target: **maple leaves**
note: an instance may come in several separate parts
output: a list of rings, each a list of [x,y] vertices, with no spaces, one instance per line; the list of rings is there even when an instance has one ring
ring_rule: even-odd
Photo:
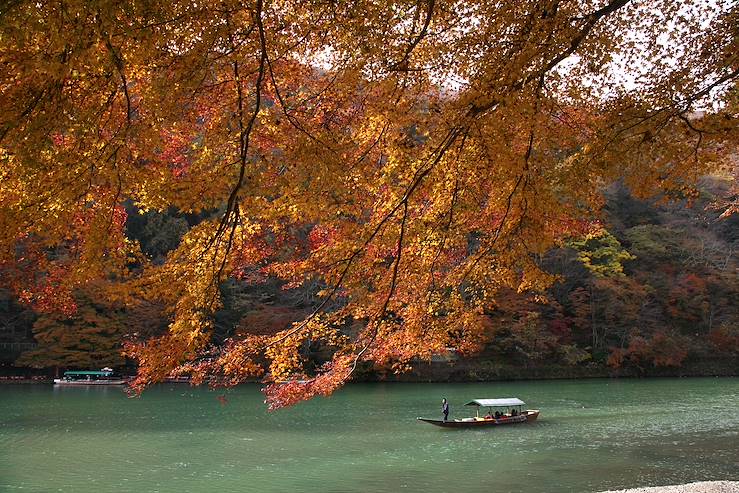
[[[272,384],[265,387],[264,391],[267,396],[266,402],[270,410],[279,409],[316,396],[328,396],[348,380],[354,368],[355,358],[348,355],[340,355],[323,365],[318,376],[306,381],[296,380]]]
[[[578,259],[583,263],[586,268],[598,277],[617,276],[623,274],[623,262],[636,258],[623,248],[622,248],[618,240],[605,229],[599,229],[589,233],[583,237],[570,242],[568,245],[578,251]]]
[[[689,2],[662,2],[648,10],[627,0],[542,3],[363,1],[340,4],[292,1],[143,3],[131,0],[89,8],[85,2],[17,3],[2,19],[0,102],[7,110],[0,118],[0,243],[4,273],[26,258],[18,250],[46,255],[68,248],[69,292],[95,278],[111,281],[114,296],[130,304],[142,299],[166,303],[171,322],[167,335],[129,348],[140,364],[138,388],[182,368],[232,384],[267,370],[275,380],[307,380],[268,388],[272,407],[336,389],[362,360],[405,365],[451,346],[468,353],[479,349],[488,336],[484,314],[500,289],[542,290],[553,281],[536,259],[568,238],[590,232],[592,219],[602,205],[602,185],[622,178],[637,194],[691,195],[694,179],[724,162],[726,144],[736,141],[736,120],[715,113],[696,120],[690,112],[722,97],[726,86],[736,82],[736,39],[724,36],[737,9],[721,7],[710,28],[700,24],[700,8]],[[254,283],[267,276],[279,277],[289,287],[316,281],[322,298],[307,317],[277,335],[250,334],[245,326],[237,338],[217,349],[209,346],[213,315],[221,303],[220,283],[229,276]],[[617,41],[647,18],[681,13],[686,6],[699,10],[681,18],[681,31],[654,21],[643,34],[678,42],[687,29],[707,50],[686,49],[682,61],[690,70],[662,65],[638,91],[612,90],[610,60],[638,55],[636,45]],[[143,212],[173,209],[202,217],[161,265],[150,262],[124,234],[120,205],[128,200]],[[300,352],[302,342],[319,339],[336,349],[332,363],[307,376]],[[52,290],[62,291],[55,265],[37,262],[38,274]],[[657,48],[645,48],[648,58],[656,59]],[[93,214],[84,227],[74,219]]]

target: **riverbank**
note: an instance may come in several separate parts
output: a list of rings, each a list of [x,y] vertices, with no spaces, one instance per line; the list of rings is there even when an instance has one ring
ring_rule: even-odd
[[[32,378],[18,377],[0,377],[0,385],[3,384],[46,384],[53,383],[53,379],[45,377]]]
[[[440,358],[430,362],[416,362],[410,371],[398,374],[370,367],[358,368],[352,379],[358,382],[456,383],[529,380],[585,379],[598,378],[647,378],[664,377],[668,378],[695,377],[739,377],[739,356],[725,356],[698,358],[692,358],[679,367],[660,367],[646,366],[641,368],[631,367],[614,368],[602,363],[589,362],[577,365],[551,364],[528,362],[511,362],[484,355],[465,358],[449,357],[445,359]],[[5,365],[0,365],[0,383],[50,383],[54,380],[50,373]],[[184,379],[168,379],[167,383],[189,383]],[[123,374],[133,374],[136,368],[128,368]],[[255,379],[249,383],[259,383],[261,379]]]
[[[618,490],[611,490],[601,493],[739,493],[739,481],[707,481],[705,482],[698,482],[679,485],[675,485],[655,487],[648,487]]]
[[[592,362],[578,365],[549,364],[532,362],[516,364],[486,357],[475,357],[416,363],[410,371],[398,375],[370,370],[363,371],[355,375],[355,381],[385,381],[446,383],[500,381],[570,379],[607,378],[697,377],[732,377],[739,376],[739,357],[723,356],[710,358],[697,358],[687,361],[679,367],[660,367],[646,366],[642,368],[631,367],[613,368],[605,364]]]

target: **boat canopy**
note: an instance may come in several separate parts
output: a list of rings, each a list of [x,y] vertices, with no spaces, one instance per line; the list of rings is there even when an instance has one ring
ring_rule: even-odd
[[[526,404],[523,401],[517,398],[500,398],[496,399],[475,399],[464,405],[468,406],[489,407],[503,407],[522,406]]]

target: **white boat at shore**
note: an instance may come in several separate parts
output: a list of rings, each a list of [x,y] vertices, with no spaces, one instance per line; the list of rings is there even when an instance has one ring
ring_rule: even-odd
[[[58,378],[54,379],[54,385],[123,385],[127,383],[127,379],[120,376],[116,376],[111,368],[103,368],[102,370],[96,371],[89,370],[77,371],[66,371],[62,378]]]

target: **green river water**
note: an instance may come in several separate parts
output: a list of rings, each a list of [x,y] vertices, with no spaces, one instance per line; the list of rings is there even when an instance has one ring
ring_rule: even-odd
[[[247,385],[226,391],[228,403],[221,405],[216,392],[180,384],[155,386],[139,398],[128,398],[120,387],[61,388],[43,385],[0,385],[0,491],[5,492],[413,492],[588,492],[627,487],[683,483],[701,480],[739,479],[739,378],[703,379],[587,380],[453,384],[351,384],[328,399],[319,399],[274,413],[266,412],[258,385]],[[517,396],[542,412],[537,423],[478,430],[448,430],[415,421],[416,416],[440,417],[440,398],[449,398],[453,418],[470,414],[461,405],[473,398]]]

